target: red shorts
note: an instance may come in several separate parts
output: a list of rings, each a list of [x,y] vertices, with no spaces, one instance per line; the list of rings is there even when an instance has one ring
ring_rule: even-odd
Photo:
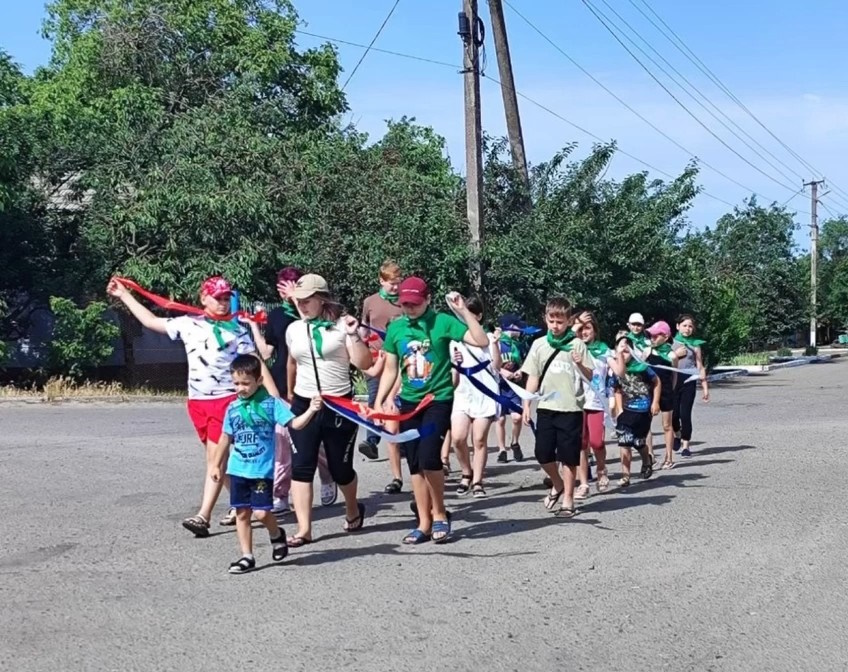
[[[214,399],[188,400],[187,407],[189,416],[201,441],[206,445],[207,441],[218,442],[221,435],[226,409],[231,402],[238,396],[234,394]]]

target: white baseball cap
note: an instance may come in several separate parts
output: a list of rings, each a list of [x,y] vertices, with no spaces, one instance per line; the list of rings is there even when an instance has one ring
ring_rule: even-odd
[[[628,324],[640,324],[644,325],[645,321],[641,313],[636,312],[631,314],[628,320]]]

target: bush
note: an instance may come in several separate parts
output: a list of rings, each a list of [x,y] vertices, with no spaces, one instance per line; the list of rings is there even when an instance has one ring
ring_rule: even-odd
[[[809,345],[805,348],[804,352],[804,356],[814,356],[818,355],[818,348],[815,346]]]
[[[50,367],[54,372],[66,375],[77,380],[83,377],[85,369],[97,367],[105,362],[112,354],[114,350],[113,342],[120,334],[120,328],[103,316],[108,306],[102,302],[91,302],[84,308],[78,308],[70,299],[59,297],[50,297],[50,307],[55,317],[55,324],[49,350]]]
[[[791,357],[793,354],[790,348],[784,346],[778,349],[776,355],[779,357]]]

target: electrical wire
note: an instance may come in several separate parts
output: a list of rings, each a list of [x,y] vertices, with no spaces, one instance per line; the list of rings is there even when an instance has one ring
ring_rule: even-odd
[[[395,0],[389,12],[378,29],[365,51],[362,55],[345,81],[341,88],[342,92],[345,90],[347,85],[356,73],[362,63],[387,24],[398,5],[401,0]]]
[[[676,48],[751,118],[789,153],[794,158],[815,175],[823,175],[779,137],[758,118],[692,50],[674,30],[653,8],[646,0],[639,0],[662,25],[664,30],[633,0],[628,1]],[[831,183],[831,187],[847,198],[848,193]]]
[[[618,36],[608,23],[605,15],[588,0],[582,0],[583,3],[592,14],[624,49],[657,84],[696,122],[727,149],[745,163],[768,179],[791,192],[795,188],[787,185],[754,164],[736,150],[719,136],[685,105],[633,52]]]

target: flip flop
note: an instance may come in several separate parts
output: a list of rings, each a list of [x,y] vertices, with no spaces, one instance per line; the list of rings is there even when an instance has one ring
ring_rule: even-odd
[[[297,535],[292,536],[287,538],[287,544],[289,548],[299,548],[306,545],[313,543],[313,540]]]
[[[577,513],[576,509],[572,506],[573,507],[560,507],[554,515],[558,518],[573,518]]]
[[[408,533],[403,539],[401,543],[408,545],[416,545],[425,543],[431,540],[431,536],[421,530],[416,528]]]
[[[559,499],[563,494],[564,490],[561,490],[557,492],[549,492],[543,501],[545,507],[548,511],[552,511]]]
[[[352,519],[345,518],[345,523],[344,528],[345,532],[353,532],[362,529],[364,524],[365,506],[360,502],[358,505],[358,515]]]

